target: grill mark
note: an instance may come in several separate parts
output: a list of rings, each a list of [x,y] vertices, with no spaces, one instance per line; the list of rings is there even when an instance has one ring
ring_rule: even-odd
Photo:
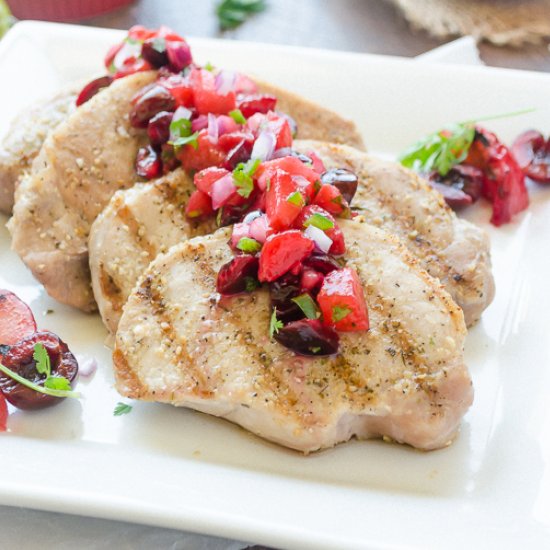
[[[135,399],[139,399],[148,393],[147,389],[142,384],[138,377],[130,366],[123,352],[115,346],[113,357],[114,370],[116,378],[116,386],[118,391],[123,395],[129,398]]]
[[[140,248],[148,253],[150,259],[155,258],[157,250],[155,246],[147,240],[146,236],[140,236],[139,231],[143,227],[138,221],[129,207],[124,203],[116,212],[116,217],[125,225],[129,228],[128,234],[132,236],[136,244],[136,248]]]
[[[120,312],[124,303],[122,296],[122,291],[120,287],[114,279],[112,275],[106,270],[103,262],[100,262],[99,267],[99,280],[102,294],[108,301],[115,312]]]
[[[180,365],[184,364],[184,373],[195,383],[194,387],[190,392],[197,396],[203,398],[211,397],[213,394],[212,390],[208,389],[209,383],[200,369],[194,360],[187,352],[187,340],[179,336],[174,329],[175,324],[175,320],[169,313],[164,302],[163,289],[159,280],[152,275],[148,275],[145,279],[138,292],[144,301],[148,302],[164,336],[164,340],[168,341],[170,350],[174,352],[169,361],[169,366],[182,370]],[[177,353],[177,349],[181,347],[181,351]]]

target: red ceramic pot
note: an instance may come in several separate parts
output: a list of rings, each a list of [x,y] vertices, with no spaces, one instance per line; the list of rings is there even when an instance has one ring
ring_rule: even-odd
[[[29,19],[64,22],[75,21],[89,18],[107,13],[130,4],[135,0],[6,0],[14,16],[19,19]]]

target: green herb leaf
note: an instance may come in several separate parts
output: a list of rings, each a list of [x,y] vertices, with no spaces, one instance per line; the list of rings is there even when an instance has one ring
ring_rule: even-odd
[[[338,322],[345,318],[346,317],[351,313],[351,309],[346,306],[334,306],[332,309],[332,319],[334,322]]]
[[[4,0],[0,0],[0,39],[4,35],[15,22],[15,18],[12,15],[9,8]]]
[[[236,109],[229,112],[229,116],[238,124],[242,124],[241,125],[246,123],[246,119],[242,113],[240,109]]]
[[[416,143],[399,157],[401,164],[418,172],[423,172],[427,173],[436,170],[441,176],[445,176],[455,165],[465,160],[475,137],[475,127],[473,121],[459,124],[450,125]]]
[[[306,219],[303,225],[306,227],[312,225],[324,231],[330,229],[334,228],[334,223],[327,217],[323,215],[318,213],[314,213]]]
[[[276,332],[277,334],[282,327],[283,329],[283,322],[277,319],[277,311],[274,307],[273,312],[270,321],[269,334],[271,339]]]
[[[80,393],[72,391],[59,390],[41,386],[25,378],[14,372],[0,363],[0,371],[22,385],[28,388],[43,394],[63,398],[68,397],[73,398],[77,398],[81,397]]]
[[[46,349],[42,343],[36,343],[34,346],[33,358],[36,362],[35,368],[39,374],[45,374],[48,378],[51,373],[51,364],[49,355]]]
[[[302,207],[305,203],[304,197],[302,195],[299,191],[295,191],[295,192],[288,196],[287,201],[288,202],[293,204],[299,207]]]
[[[169,142],[169,144],[173,145],[176,149],[188,144],[191,145],[194,149],[198,149],[198,143],[197,139],[199,134],[200,133],[196,132],[186,137],[180,137],[175,140]]]
[[[244,22],[248,17],[254,13],[261,12],[266,8],[266,4],[265,0],[223,0],[218,5],[216,9],[216,13],[218,17],[220,26],[223,30],[235,28]]]
[[[259,283],[255,278],[248,276],[244,278],[245,282],[245,288],[246,292],[252,292],[261,285]]]
[[[210,72],[214,71],[215,68],[213,64],[209,61],[204,65],[204,69]]]
[[[258,158],[255,160],[249,160],[246,164],[239,163],[233,172],[233,182],[237,189],[237,193],[243,197],[248,198],[254,189],[253,176],[255,173],[261,162]]]
[[[255,253],[259,251],[262,247],[260,243],[254,239],[247,237],[242,237],[237,244],[237,248],[242,251],[248,253]]]
[[[316,346],[314,347],[310,347],[309,350],[313,353],[319,353],[317,352],[321,351],[321,347]]]
[[[119,416],[130,413],[131,412],[133,407],[130,405],[122,402],[118,402],[113,412],[114,416]]]
[[[44,382],[44,387],[54,390],[71,391],[71,387],[70,383],[68,379],[64,377],[54,376],[49,376]]]
[[[320,309],[316,303],[313,299],[308,293],[305,293],[291,299],[292,302],[296,303],[306,316],[309,319],[318,319],[321,315]]]

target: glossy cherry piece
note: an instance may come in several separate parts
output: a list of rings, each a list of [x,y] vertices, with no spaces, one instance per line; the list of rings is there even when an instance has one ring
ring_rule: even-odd
[[[21,300],[13,293],[7,290],[0,290],[0,345],[12,345],[24,338],[32,334],[36,331],[36,323],[33,314],[28,305]]]
[[[244,117],[248,118],[256,113],[261,113],[265,114],[270,111],[274,110],[278,99],[274,96],[267,94],[251,94],[249,95],[240,95],[237,99],[237,106],[241,111]]]
[[[89,100],[104,88],[110,86],[113,81],[113,76],[107,75],[95,79],[88,83],[84,87],[80,92],[76,100],[76,106],[79,107],[80,106]]]
[[[149,122],[154,116],[162,111],[174,111],[176,107],[176,103],[171,93],[165,88],[159,85],[155,85],[144,93],[135,103],[130,113],[130,122],[133,127],[140,128],[146,128]]]
[[[69,350],[67,345],[55,334],[48,332],[37,332],[6,349],[1,357],[2,364],[19,375],[37,384],[42,386],[46,376],[37,372],[36,363],[33,357],[35,344],[41,343],[45,348],[50,358],[51,366],[51,375],[65,377],[72,385],[78,373],[78,364],[75,357]],[[3,373],[0,373],[0,390],[11,404],[20,409],[29,410],[44,408],[58,404],[62,399],[37,392],[20,384]]]
[[[350,170],[342,168],[337,169],[330,169],[323,173],[320,178],[322,183],[332,185],[339,189],[341,194],[348,204],[350,204],[357,190],[358,184],[358,178],[356,174]]]
[[[256,286],[258,271],[258,258],[248,254],[243,254],[235,257],[230,261],[222,266],[218,274],[216,287],[219,293],[225,295],[232,295],[241,293],[251,289],[251,285]]]
[[[431,185],[442,194],[449,206],[456,209],[466,206],[474,202],[481,196],[483,188],[483,172],[476,167],[464,164],[457,164],[444,177],[440,176],[437,172],[433,172],[428,178]]]
[[[7,427],[7,421],[9,413],[8,410],[6,401],[2,393],[0,391],[0,432],[2,432],[6,431]]]
[[[300,280],[299,276],[288,273],[275,281],[269,284],[270,295],[271,299],[271,305],[277,309],[277,318],[283,321],[287,322],[303,318],[304,316],[300,308],[290,300],[300,294]]]
[[[162,162],[157,151],[150,146],[139,148],[136,159],[136,171],[139,176],[148,179],[153,179],[160,176],[162,172]]]
[[[511,149],[514,156],[518,164],[526,176],[539,183],[550,183],[550,137],[547,141],[544,136],[539,132],[535,130],[528,130],[517,137],[514,142]]]
[[[337,269],[340,269],[341,267],[335,259],[327,255],[318,254],[314,254],[305,259],[303,262],[304,267],[308,267],[323,274],[327,274]]]
[[[173,117],[173,113],[166,111],[162,111],[149,120],[147,128],[147,132],[149,139],[153,145],[159,146],[168,141],[170,137],[170,125]]]
[[[168,64],[168,56],[166,52],[166,45],[164,39],[157,37],[153,37],[144,41],[141,51],[142,57],[154,67],[159,68]]]
[[[318,319],[304,319],[296,321],[290,322],[273,335],[275,340],[284,346],[299,354],[307,356],[325,356],[334,354],[338,351],[339,337],[335,330],[322,324]]]

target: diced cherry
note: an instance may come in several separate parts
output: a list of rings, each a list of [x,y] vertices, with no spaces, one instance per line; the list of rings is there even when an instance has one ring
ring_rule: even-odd
[[[36,362],[33,357],[35,344],[41,343],[45,348],[50,358],[51,366],[51,375],[65,377],[72,385],[78,373],[78,364],[74,356],[69,350],[66,344],[54,334],[49,332],[36,332],[8,348],[2,358],[2,364],[17,374],[39,385],[43,385],[46,376],[37,372],[36,368]],[[20,409],[32,410],[52,406],[62,401],[63,399],[43,394],[22,385],[3,373],[0,373],[0,391],[11,404]]]
[[[518,164],[526,176],[539,183],[550,183],[550,137],[547,141],[542,134],[535,130],[528,130],[517,137],[512,146],[512,152]]]
[[[159,146],[168,141],[170,137],[170,125],[173,117],[173,113],[166,111],[161,111],[149,120],[147,128],[147,132],[149,139],[153,145]]]
[[[136,171],[139,176],[150,180],[159,177],[162,172],[162,162],[157,151],[150,146],[139,148],[136,159]]]
[[[244,117],[248,118],[256,113],[261,113],[265,114],[275,109],[277,101],[277,97],[267,94],[253,94],[249,95],[240,95],[237,99],[237,106],[241,111]]]
[[[163,86],[157,85],[139,97],[135,103],[130,113],[130,122],[133,127],[140,128],[146,128],[151,118],[162,111],[174,111],[176,107],[176,103],[170,92]]]
[[[3,432],[7,430],[8,409],[6,401],[2,393],[0,391],[0,432]]]
[[[27,304],[20,299],[13,293],[7,290],[0,290],[0,345],[12,345],[36,331],[36,323],[32,312]]]
[[[277,318],[285,322],[287,322],[303,318],[304,316],[302,311],[296,303],[292,302],[292,299],[300,294],[300,277],[291,273],[287,273],[269,284],[270,295],[271,299],[271,305],[277,309]]]
[[[211,199],[207,194],[197,189],[191,194],[185,210],[187,217],[192,218],[200,218],[209,216],[214,212]]]
[[[358,178],[356,174],[350,170],[342,168],[338,169],[332,169],[321,174],[321,180],[322,184],[327,184],[335,186],[340,192],[343,198],[350,204],[356,192],[358,185]]]
[[[218,273],[217,282],[217,290],[220,294],[229,295],[238,294],[246,291],[251,287],[250,283],[257,282],[258,270],[258,258],[249,254],[235,256],[230,262],[223,265]]]
[[[245,162],[249,160],[251,155],[253,143],[245,138],[240,141],[230,150],[228,152],[223,162],[223,166],[228,169],[232,170],[240,163]],[[221,140],[230,134],[226,134],[219,139]],[[222,147],[221,143],[219,147]]]
[[[332,185],[321,185],[321,186],[314,199],[314,204],[320,206],[328,212],[336,216],[349,217],[349,206],[338,188]]]
[[[76,100],[76,105],[77,107],[88,101],[100,91],[104,88],[110,86],[113,81],[113,76],[107,75],[95,79],[88,83],[81,91],[78,96]]]
[[[166,51],[166,47],[165,40],[157,37],[151,37],[143,42],[141,52],[142,57],[150,63],[154,68],[159,68],[168,64],[168,57]]]
[[[303,319],[296,321],[290,322],[273,335],[275,340],[289,349],[299,354],[307,356],[325,356],[333,354],[338,351],[339,339],[338,335],[332,328],[325,325],[317,319]]]
[[[355,270],[348,268],[341,268],[326,275],[317,298],[318,303],[323,315],[323,322],[339,331],[363,331],[369,329],[369,321],[367,308],[362,285]]]
[[[310,268],[325,275],[337,269],[340,269],[341,267],[335,259],[327,255],[323,255],[313,254],[304,260],[303,263],[304,267]]]
[[[268,237],[264,245],[260,256],[259,281],[274,281],[289,271],[312,253],[314,248],[314,242],[309,239],[299,230],[288,230]]]
[[[137,72],[148,71],[152,69],[152,66],[145,60],[141,58],[136,59],[134,58],[128,58],[123,62],[122,66],[118,68],[116,72],[113,76],[114,79],[118,79],[137,73]]]
[[[440,176],[438,172],[433,172],[428,176],[428,180],[433,187],[442,194],[447,204],[453,208],[460,208],[472,204],[481,196],[483,187],[484,176],[482,171],[475,167],[464,164],[457,164],[444,177]]]
[[[300,286],[303,291],[309,292],[316,295],[320,289],[324,279],[324,275],[319,272],[309,268],[304,268],[301,274]]]

